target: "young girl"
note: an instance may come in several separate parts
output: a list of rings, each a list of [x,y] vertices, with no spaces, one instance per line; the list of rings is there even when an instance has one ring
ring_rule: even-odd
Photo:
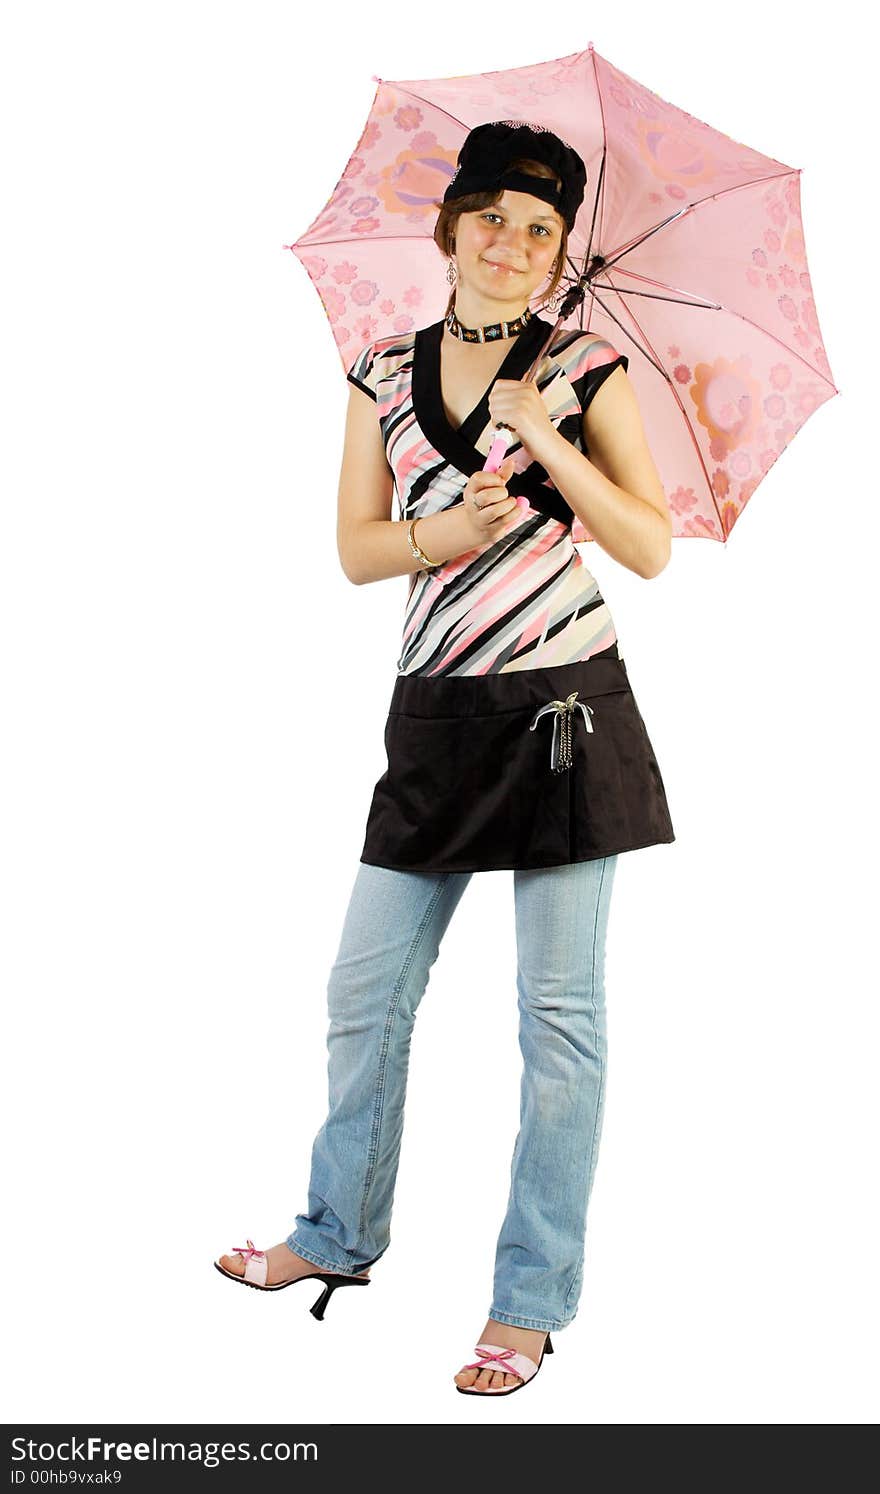
[[[473,1358],[453,1375],[458,1391],[507,1395],[528,1383],[553,1347],[550,1334],[575,1318],[582,1284],[586,1217],[601,1135],[606,1069],[605,940],[615,868],[621,852],[675,839],[659,768],[630,685],[610,612],[571,538],[575,507],[595,541],[639,576],[655,577],[670,559],[671,520],[627,375],[628,359],[599,335],[564,329],[531,381],[522,382],[553,326],[529,307],[551,297],[559,282],[587,176],[580,155],[551,131],[505,120],[471,130],[440,209],[433,237],[447,258],[452,292],[444,319],[414,333],[384,338],[365,347],[354,362],[339,498],[339,551],[345,573],[356,583],[410,575],[401,651],[385,731],[388,767],[374,788],[362,853],[329,985],[329,1112],[313,1144],[308,1202],[287,1239],[263,1253],[248,1244],[214,1263],[230,1279],[270,1290],[315,1276],[325,1285],[316,1317],[337,1287],[363,1285],[388,1247],[413,1023],[446,928],[475,870],[513,870],[522,1081],[520,1127],[513,1150],[509,1199],[497,1245],[492,1300]],[[510,428],[514,443],[497,473],[482,470],[499,424]],[[402,518],[390,519],[393,483]]]

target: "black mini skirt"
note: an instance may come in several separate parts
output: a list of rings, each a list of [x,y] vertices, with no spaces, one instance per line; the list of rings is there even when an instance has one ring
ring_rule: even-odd
[[[361,862],[407,871],[466,871],[544,868],[592,859],[675,840],[661,773],[616,643],[583,661],[537,669],[468,676],[397,675],[383,736],[388,766],[373,789]]]

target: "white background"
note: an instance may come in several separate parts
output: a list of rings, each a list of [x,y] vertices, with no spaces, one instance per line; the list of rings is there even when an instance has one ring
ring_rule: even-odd
[[[541,16],[532,5],[445,5],[413,32],[411,3],[299,12],[290,4],[21,6],[3,22],[3,122],[2,847],[5,1194],[5,1412],[11,1422],[856,1423],[876,1415],[877,1116],[875,597],[877,544],[875,244],[861,199],[876,175],[864,145],[873,56],[850,48],[844,28],[802,29],[786,9],[746,3],[727,19],[641,4]],[[417,1019],[392,1244],[365,1291],[337,1294],[321,1325],[308,1314],[311,1286],[273,1296],[235,1289],[211,1265],[247,1235],[264,1247],[284,1239],[305,1202],[310,1145],[326,1107],[326,984],[357,866],[394,669],[407,581],[352,587],[335,553],[336,489],[348,388],[321,304],[289,244],[323,207],[355,146],[380,75],[389,79],[477,72],[563,56],[592,42],[616,66],[731,136],[800,168],[809,268],[837,396],[810,419],[755,494],[728,544],[677,540],[669,568],[647,584],[590,543],[584,553],[610,606],[668,791],[677,842],[621,857],[611,908],[606,974],[609,1027],[608,1107],[590,1211],[581,1309],[531,1387],[490,1407],[453,1390],[485,1322],[519,1109],[512,872],[475,875],[448,932]]]

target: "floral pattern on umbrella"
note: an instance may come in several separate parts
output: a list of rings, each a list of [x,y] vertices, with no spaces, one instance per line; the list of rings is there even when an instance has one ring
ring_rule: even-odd
[[[565,325],[596,332],[624,352],[673,520],[673,536],[726,540],[761,481],[810,415],[837,391],[822,339],[807,261],[800,196],[800,172],[715,130],[615,68],[590,45],[585,51],[529,67],[458,77],[378,82],[367,123],[325,208],[289,249],[300,259],[322,301],[345,372],[365,344],[437,322],[446,309],[445,263],[432,237],[439,202],[456,169],[459,146],[471,128],[488,120],[513,118],[550,128],[580,151],[589,173],[585,198],[572,234],[563,291],[581,280],[584,302]],[[592,538],[575,518],[574,541]]]

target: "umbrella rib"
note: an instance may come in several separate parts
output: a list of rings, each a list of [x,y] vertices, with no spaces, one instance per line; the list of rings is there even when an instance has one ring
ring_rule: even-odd
[[[322,239],[308,240],[303,238],[286,247],[293,249],[302,245],[308,247],[326,245],[346,245],[351,246],[368,244],[380,241],[384,243],[396,241],[414,243],[428,243],[433,241],[426,238],[422,232],[409,235],[391,235],[377,234],[368,239],[357,239],[351,236],[335,239]]]
[[[693,309],[706,309],[724,312],[731,317],[737,319],[755,331],[772,340],[786,357],[793,358],[800,362],[813,376],[823,380],[838,393],[836,387],[819,369],[814,367],[798,350],[791,347],[776,334],[743,313],[723,303],[686,301],[677,296],[667,296],[653,292],[619,287],[607,282],[602,286],[618,295],[631,295],[649,299],[657,299],[683,305]],[[625,333],[627,330],[610,311],[603,307]],[[618,273],[634,273],[636,272],[623,270]]]
[[[601,120],[603,144],[602,158],[594,206],[593,222],[594,223],[602,195],[608,146],[608,136],[604,104],[595,53],[590,43],[590,47],[594,86]],[[591,228],[588,251],[592,257],[593,234],[593,223]]]
[[[725,309],[721,303],[702,300],[691,300],[683,299],[691,293],[684,291],[677,295],[665,295],[655,291],[645,291],[617,286],[610,282],[606,283],[593,280],[592,284],[598,284],[612,290],[621,295],[629,295],[658,300],[662,300],[696,309],[718,310]],[[624,270],[618,273],[635,273]],[[671,290],[679,288],[667,287]]]
[[[608,269],[614,266],[621,257],[638,247],[656,232],[706,204],[731,193],[744,190],[793,174],[800,174],[799,169],[787,168],[785,170],[722,189],[695,200],[645,231],[627,245],[615,252],[614,257],[606,259],[603,268]]]
[[[602,302],[597,293],[595,281],[591,281],[587,288],[588,292],[606,314],[616,323],[637,349],[657,370],[664,378],[668,379],[668,374],[662,366],[645,347],[641,346],[637,340],[614,313]],[[601,287],[615,292],[616,287],[611,285]]]

